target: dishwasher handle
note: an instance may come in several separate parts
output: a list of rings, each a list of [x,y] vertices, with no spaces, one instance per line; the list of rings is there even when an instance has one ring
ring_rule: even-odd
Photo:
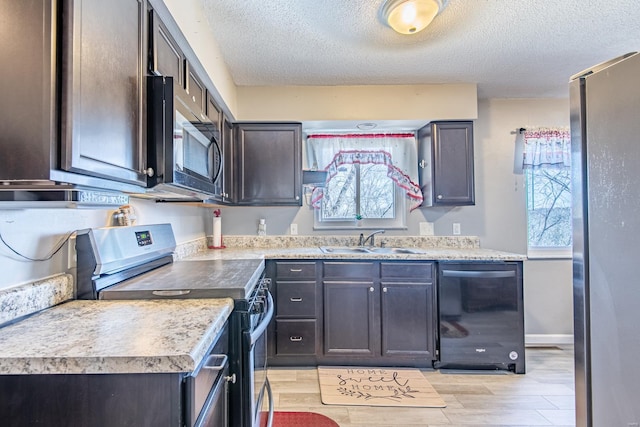
[[[494,270],[480,271],[458,270],[442,270],[442,277],[461,278],[478,278],[489,279],[508,278],[512,278],[516,276],[516,272],[513,270]]]

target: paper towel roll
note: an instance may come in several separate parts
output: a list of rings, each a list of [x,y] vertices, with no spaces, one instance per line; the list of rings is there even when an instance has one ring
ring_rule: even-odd
[[[221,217],[214,217],[213,220],[213,247],[218,248],[222,247],[221,221]]]

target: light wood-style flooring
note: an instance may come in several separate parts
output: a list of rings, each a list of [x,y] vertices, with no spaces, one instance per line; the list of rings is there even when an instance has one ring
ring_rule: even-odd
[[[568,347],[526,348],[527,372],[524,376],[505,372],[422,370],[425,376],[445,400],[447,408],[405,408],[322,405],[316,368],[269,368],[268,375],[274,394],[275,411],[308,411],[320,413],[330,417],[343,427],[459,426],[575,426],[574,405],[573,348]]]

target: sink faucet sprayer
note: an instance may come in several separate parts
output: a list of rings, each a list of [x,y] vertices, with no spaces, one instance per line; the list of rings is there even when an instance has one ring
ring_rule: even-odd
[[[363,234],[361,233],[359,237],[359,246],[363,246],[365,245],[368,240],[369,242],[369,246],[373,247],[375,243],[374,240],[374,236],[377,234],[381,233],[385,233],[385,230],[376,230],[370,234],[365,238]]]

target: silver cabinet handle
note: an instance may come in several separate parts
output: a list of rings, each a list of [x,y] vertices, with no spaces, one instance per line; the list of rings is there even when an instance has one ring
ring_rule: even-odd
[[[370,287],[369,290],[370,292],[374,292],[374,287]]]
[[[424,169],[425,167],[426,169],[427,164],[425,160],[424,159],[419,162],[419,166]]]
[[[155,173],[154,169],[150,167],[149,168],[143,169],[141,172],[149,177],[153,177]]]
[[[303,300],[303,298],[301,297],[291,297],[290,300],[292,302],[302,302]]]
[[[228,356],[224,354],[210,354],[207,360],[203,366],[202,369],[216,370],[220,370],[224,368],[227,364]]]
[[[443,199],[443,195],[439,195],[438,194],[437,199]]]
[[[236,383],[236,375],[234,372],[233,374],[229,376],[225,376],[224,378],[226,381],[231,383],[234,384]]]
[[[386,293],[387,291],[387,287],[383,287],[383,292]]]
[[[290,271],[291,272],[302,272],[302,269],[295,269],[291,268]]]
[[[304,339],[303,338],[302,336],[291,336],[290,339],[290,341],[295,342],[300,342]]]

